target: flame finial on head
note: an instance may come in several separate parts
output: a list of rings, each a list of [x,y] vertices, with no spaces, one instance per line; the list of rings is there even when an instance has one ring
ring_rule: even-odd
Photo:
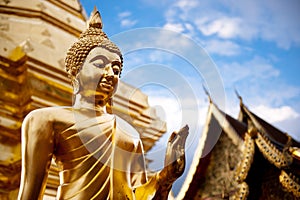
[[[102,20],[101,15],[96,6],[95,5],[93,12],[91,13],[90,20],[89,18],[87,25],[89,26],[86,28],[93,27],[101,29],[103,28]]]
[[[87,29],[81,33],[79,38],[70,48],[67,53],[65,61],[66,66],[66,70],[71,78],[74,78],[80,70],[84,62],[86,57],[91,50],[96,47],[102,47],[107,49],[112,52],[116,53],[120,56],[122,61],[122,56],[121,52],[117,46],[112,42],[109,39],[102,29],[103,25],[100,13],[95,6],[90,18],[87,23]]]

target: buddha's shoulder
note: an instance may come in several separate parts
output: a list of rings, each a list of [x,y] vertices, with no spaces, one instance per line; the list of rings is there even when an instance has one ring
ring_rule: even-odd
[[[25,121],[33,121],[31,120],[37,121],[41,121],[46,122],[44,121],[52,122],[69,119],[72,115],[72,107],[63,106],[59,106],[57,107],[49,107],[37,109],[32,111],[26,116]]]

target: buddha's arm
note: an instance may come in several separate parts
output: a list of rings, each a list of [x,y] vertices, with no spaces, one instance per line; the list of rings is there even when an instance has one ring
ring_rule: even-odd
[[[53,150],[52,123],[46,118],[49,116],[44,113],[40,112],[31,112],[25,119],[22,126],[22,171],[21,182],[18,199],[25,200],[29,200],[42,199],[43,192],[45,188],[47,178],[47,174],[50,164],[52,156]]]
[[[172,186],[175,180],[181,176],[184,171],[185,165],[185,143],[188,133],[188,126],[186,126],[178,132],[173,132],[169,139],[166,153],[165,160],[164,168],[154,176],[145,184],[135,189],[135,193],[136,199],[167,199]]]

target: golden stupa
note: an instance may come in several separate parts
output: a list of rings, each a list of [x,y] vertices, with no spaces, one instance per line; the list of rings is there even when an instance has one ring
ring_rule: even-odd
[[[0,178],[0,199],[16,199],[19,187],[21,167],[21,139],[20,135],[22,122],[25,116],[32,110],[43,107],[66,105],[72,105],[71,97],[72,91],[68,77],[65,71],[64,59],[68,48],[79,36],[86,26],[87,15],[78,0],[32,0],[28,1],[16,0],[2,0],[0,5],[0,89],[3,93],[0,97]],[[114,112],[130,123],[140,132],[145,151],[148,151],[166,130],[166,124],[157,117],[154,109],[149,106],[147,96],[137,89],[127,84],[121,82],[117,93],[114,99]],[[47,185],[45,199],[56,196],[56,189],[59,183],[56,165],[52,164]]]

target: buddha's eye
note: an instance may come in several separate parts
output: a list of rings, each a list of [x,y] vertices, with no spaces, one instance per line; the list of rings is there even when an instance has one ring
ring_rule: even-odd
[[[120,66],[115,64],[115,65],[112,66],[112,67],[114,74],[115,75],[119,75],[120,73]]]
[[[103,68],[104,67],[103,63],[93,63],[93,65],[99,68]]]
[[[94,67],[95,66],[99,68],[103,68],[105,66],[103,60],[100,59],[93,62]]]

